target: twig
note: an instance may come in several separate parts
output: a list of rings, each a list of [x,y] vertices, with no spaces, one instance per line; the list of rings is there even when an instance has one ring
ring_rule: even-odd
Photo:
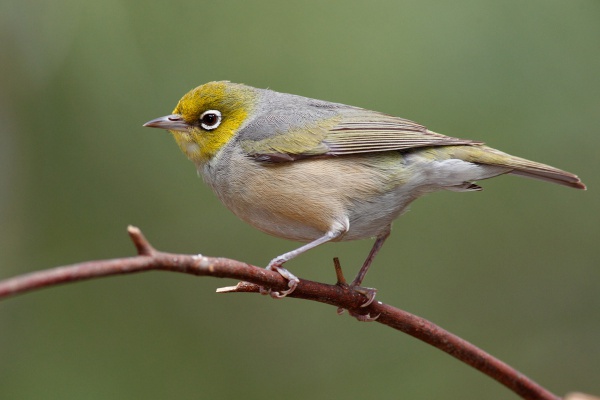
[[[238,292],[258,292],[260,286],[276,290],[287,289],[287,282],[277,273],[234,260],[193,255],[171,254],[155,250],[146,239],[138,228],[130,226],[128,232],[138,252],[138,256],[126,258],[85,262],[32,273],[0,281],[0,299],[38,289],[66,283],[108,276],[158,270],[184,273],[200,276],[208,276],[241,280],[237,286],[218,289],[219,293]],[[524,399],[557,400],[558,397],[506,364],[473,345],[424,319],[388,305],[375,301],[367,307],[359,307],[366,301],[363,296],[345,285],[338,262],[336,268],[339,285],[331,285],[304,280],[300,281],[295,291],[289,295],[291,297],[316,301],[349,310],[350,314],[368,319],[378,315],[376,322],[386,325],[410,335],[441,350],[484,373],[510,389]]]

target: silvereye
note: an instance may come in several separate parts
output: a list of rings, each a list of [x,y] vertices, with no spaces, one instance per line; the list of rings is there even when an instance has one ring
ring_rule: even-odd
[[[412,201],[425,194],[441,190],[467,192],[483,190],[473,182],[505,174],[514,174],[580,189],[586,188],[576,175],[539,163],[510,155],[486,146],[482,142],[443,136],[409,120],[356,107],[222,81],[206,83],[192,90],[182,97],[172,114],[148,122],[143,126],[168,129],[185,155],[194,162],[199,173],[225,205],[241,219],[264,232],[278,237],[307,243],[275,258],[265,268],[277,271],[288,280],[289,290],[270,293],[274,297],[283,297],[294,290],[299,279],[281,266],[287,261],[325,242],[376,238],[374,245],[351,286],[364,293],[359,286],[375,256],[389,235],[392,222],[405,211]]]

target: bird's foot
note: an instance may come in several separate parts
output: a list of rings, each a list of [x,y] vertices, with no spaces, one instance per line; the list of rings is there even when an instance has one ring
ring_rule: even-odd
[[[333,261],[334,261],[334,267],[336,272],[337,280],[337,285],[342,287],[346,289],[355,291],[361,294],[367,298],[367,301],[359,307],[368,307],[374,300],[378,289],[365,287],[360,286],[362,280],[362,276],[360,274],[354,279],[352,283],[348,284],[344,276],[339,259],[336,256]]]
[[[363,322],[372,322],[378,319],[380,315],[380,314],[374,315],[376,316],[371,316],[369,312],[365,315],[359,314],[349,310],[349,315],[357,319],[358,321]]]
[[[370,313],[364,314],[360,314],[352,310],[348,310],[349,315],[357,319],[358,321],[363,322],[372,322],[378,319],[381,314],[378,314],[372,317]],[[346,310],[343,308],[339,308],[338,307],[337,312],[338,315],[342,315]]]
[[[347,283],[343,282],[339,282],[336,284],[348,290],[354,291],[366,297],[367,301],[360,305],[361,308],[368,307],[374,300],[378,289],[373,288],[363,287],[352,284],[348,285]],[[352,311],[348,310],[350,315],[356,318],[360,321],[364,322],[368,322],[376,320],[380,316],[371,317],[370,314],[362,315]],[[344,310],[343,308],[338,308],[337,313],[339,315],[343,314]]]
[[[299,278],[294,275],[286,269],[281,266],[282,263],[278,259],[274,259],[265,269],[278,272],[282,277],[288,281],[288,285],[289,289],[281,291],[274,291],[271,289],[260,288],[259,292],[264,295],[269,295],[275,299],[280,299],[285,297],[291,293],[295,290],[299,282]]]
[[[377,289],[373,288],[358,286],[356,285],[338,282],[337,285],[342,287],[347,290],[356,292],[366,297],[366,301],[359,306],[362,308],[368,307],[375,300]]]
[[[361,294],[367,298],[367,301],[359,306],[363,308],[367,307],[375,300],[376,292],[377,294],[377,290],[378,289],[359,286],[353,284],[349,284],[349,289],[353,290]]]

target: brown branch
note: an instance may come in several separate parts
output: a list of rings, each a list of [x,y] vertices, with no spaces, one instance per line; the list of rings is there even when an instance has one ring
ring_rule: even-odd
[[[210,276],[222,278],[231,278],[244,281],[234,287],[221,288],[217,292],[258,292],[259,286],[276,290],[287,289],[287,283],[278,273],[230,259],[206,257],[201,255],[185,255],[165,253],[155,250],[149,243],[138,228],[128,227],[129,234],[137,249],[139,256],[133,257],[80,263],[27,274],[0,282],[0,299],[34,290],[64,283],[115,275],[157,270],[177,272],[201,276]],[[506,364],[471,344],[424,319],[388,305],[375,301],[367,307],[360,307],[366,301],[363,296],[345,285],[338,263],[336,267],[339,284],[331,285],[301,279],[291,297],[312,300],[349,310],[350,314],[362,320],[373,320],[408,334],[433,346],[486,374],[511,390],[524,399],[558,400],[558,397]]]

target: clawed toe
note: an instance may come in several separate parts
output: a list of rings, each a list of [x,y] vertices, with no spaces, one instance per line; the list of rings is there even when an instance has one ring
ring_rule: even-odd
[[[366,315],[358,314],[354,312],[349,310],[349,314],[356,319],[361,322],[372,322],[378,319],[381,314],[377,314],[377,315],[372,317],[369,312]]]
[[[359,307],[368,307],[375,299],[376,294],[378,289],[365,287],[357,286],[350,286],[350,288],[366,297],[367,299],[368,300]]]
[[[265,295],[269,294],[272,298],[276,299],[280,299],[285,297],[289,294],[293,292],[296,288],[298,284],[299,280],[289,280],[288,283],[289,289],[282,291],[274,291],[270,289],[266,289],[262,287],[259,290],[261,294]]]
[[[375,299],[377,293],[377,289],[359,286],[356,286],[354,283],[349,285],[344,283],[340,285],[345,287],[350,290],[352,290],[366,297],[366,301],[359,307],[368,307]]]
[[[349,315],[357,319],[358,321],[363,322],[372,322],[378,319],[381,314],[377,314],[377,315],[372,317],[369,313],[363,315],[350,310],[348,310]],[[346,310],[343,308],[339,308],[338,307],[337,312],[338,315],[342,315]]]
[[[269,295],[275,299],[280,299],[285,297],[294,291],[300,281],[297,277],[277,263],[273,260],[266,268],[268,270],[272,270],[278,272],[282,277],[288,281],[288,285],[289,289],[281,291],[274,291],[270,289],[266,289],[262,287],[259,290],[260,293],[264,295]]]
[[[348,289],[348,290],[352,290],[366,297],[367,299],[364,303],[360,305],[361,308],[368,307],[375,299],[377,289],[358,286],[354,284],[350,284],[342,283],[338,282],[338,284]],[[372,317],[369,312],[365,315],[357,313],[351,310],[348,310],[350,316],[354,317],[358,320],[362,322],[369,322],[374,321],[381,315],[379,314]],[[341,308],[337,308],[337,314],[340,315],[344,313],[345,309]]]

